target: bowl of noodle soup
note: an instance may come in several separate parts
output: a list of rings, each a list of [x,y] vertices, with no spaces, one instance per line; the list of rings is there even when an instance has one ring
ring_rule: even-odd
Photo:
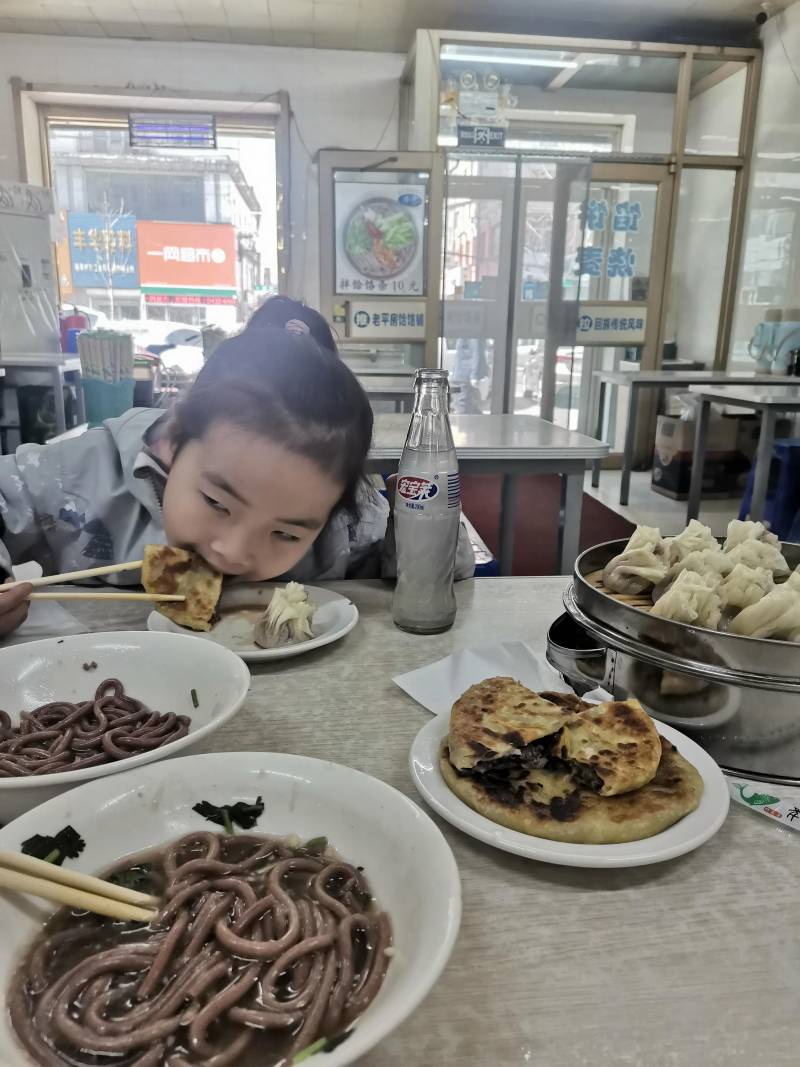
[[[113,774],[182,753],[212,733],[240,710],[249,691],[250,673],[240,658],[225,648],[182,635],[133,631],[74,635],[11,646],[0,651],[0,747],[0,824],[49,799],[88,780]],[[99,695],[97,689],[107,682],[118,682]],[[24,727],[28,734],[17,736]]]
[[[349,919],[342,905],[337,931],[309,946],[302,984],[318,964],[316,1023],[298,1013],[295,1034],[308,1024],[311,1042],[330,1035],[324,1027],[340,982],[348,981],[358,995],[332,1032],[347,1032],[347,1039],[319,1059],[327,1067],[341,1067],[356,1060],[395,1029],[427,995],[446,965],[457,935],[462,907],[456,862],[441,832],[421,809],[387,784],[344,766],[295,755],[239,752],[189,756],[87,784],[24,815],[0,831],[0,849],[15,850],[32,834],[47,834],[69,822],[86,839],[85,851],[66,866],[95,875],[130,866],[145,854],[159,857],[173,879],[200,854],[205,866],[198,877],[221,878],[208,900],[199,898],[172,959],[197,971],[173,981],[196,984],[181,1005],[183,1030],[165,1034],[164,1013],[154,1022],[164,1044],[152,1064],[188,1067],[207,1063],[209,1053],[236,1049],[235,1067],[286,1067],[292,1060],[281,1032],[274,1036],[283,1055],[272,1055],[272,1033],[255,1027],[257,1011],[278,1011],[283,1005],[268,1001],[270,973],[284,966],[274,952],[242,949],[231,930],[256,940],[290,936],[281,924],[250,934],[235,901],[220,899],[246,873],[227,874],[208,862],[208,841],[220,839],[228,857],[250,857],[263,838],[300,856],[299,871],[287,871],[293,860],[275,855],[267,868],[272,902],[283,890],[300,898],[304,884],[296,878],[325,879],[340,869],[356,872],[366,896],[350,909],[367,914],[375,936],[374,950],[383,954],[379,976],[356,958],[343,980],[335,952]],[[85,914],[60,912],[53,920],[54,906],[15,893],[0,895],[0,935],[4,944],[0,972],[8,1009],[0,1021],[0,1062],[19,1066],[48,1064],[134,1065],[157,1041],[110,1053],[82,1053],[74,1059],[31,1057],[15,1035],[10,1015],[23,1030],[35,1013],[18,999],[36,991],[45,1014],[31,1025],[26,1047],[46,1033],[58,1008],[58,981],[76,962],[72,957],[36,987],[35,951],[54,930],[71,932],[69,923],[85,922]],[[192,809],[203,800],[217,806],[260,796],[265,807],[255,826],[227,835]],[[135,994],[110,990],[107,1016],[119,1019],[134,1011],[142,1034],[148,1025],[149,992],[139,985]],[[69,1013],[80,1026],[93,1026],[87,1001],[102,1001],[108,990],[91,972]],[[203,1018],[203,1008],[244,978],[258,982],[258,990],[225,1002],[224,1017]],[[159,926],[123,930],[124,951],[144,951],[145,931]],[[163,899],[186,908],[186,889],[162,888]],[[76,966],[95,965],[103,954],[84,948]],[[217,909],[192,947],[193,932],[210,908]],[[124,981],[139,980],[135,964],[125,959],[119,969],[131,972]],[[193,1050],[186,1051],[193,1022],[202,1031]],[[314,866],[301,857],[321,838]],[[120,1033],[125,1027],[113,1022],[102,1033]],[[346,901],[347,895],[328,884],[331,895]],[[326,900],[317,893],[305,911]],[[313,926],[298,937],[319,935]],[[306,1005],[306,1015],[316,1008],[312,997]],[[198,975],[206,985],[197,993]],[[220,955],[230,964],[226,975]],[[214,985],[214,967],[222,970]]]

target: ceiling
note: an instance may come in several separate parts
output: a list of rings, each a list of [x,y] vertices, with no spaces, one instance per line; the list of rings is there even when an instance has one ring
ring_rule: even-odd
[[[759,0],[521,0],[40,0],[0,0],[0,32],[42,33],[58,35],[176,41],[206,41],[406,52],[417,28],[469,30],[524,33],[741,44],[753,43]],[[773,0],[772,9],[784,8],[794,0]]]

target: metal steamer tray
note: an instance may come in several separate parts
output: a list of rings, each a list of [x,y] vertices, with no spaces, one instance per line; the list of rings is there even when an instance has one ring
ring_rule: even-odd
[[[563,597],[568,616],[594,638],[589,643],[607,648],[604,673],[594,661],[586,678],[586,641],[580,642],[583,650],[576,654],[576,681],[588,681],[603,672],[605,684],[618,698],[635,697],[656,717],[692,735],[725,769],[742,776],[800,784],[800,643],[750,638],[662,619],[622,601],[589,580],[626,547],[626,539],[598,545],[582,553],[576,561],[573,582]],[[800,563],[800,544],[781,544],[783,554],[792,569]]]

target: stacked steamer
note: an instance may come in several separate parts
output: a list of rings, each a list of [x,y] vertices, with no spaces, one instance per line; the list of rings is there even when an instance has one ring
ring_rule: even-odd
[[[607,677],[615,696],[635,696],[652,714],[693,734],[723,767],[756,777],[800,780],[800,563],[800,546],[782,543],[759,522],[733,520],[723,541],[714,537],[709,528],[694,519],[678,536],[664,538],[656,528],[638,526],[628,543],[611,542],[586,551],[576,563],[573,585],[564,598],[569,615],[609,649]]]

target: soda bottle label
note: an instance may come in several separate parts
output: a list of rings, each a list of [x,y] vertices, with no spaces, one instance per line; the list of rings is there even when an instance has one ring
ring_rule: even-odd
[[[436,475],[432,478],[410,475],[402,475],[398,478],[397,489],[398,501],[406,511],[428,513],[460,508],[460,488],[459,473],[448,474]]]

